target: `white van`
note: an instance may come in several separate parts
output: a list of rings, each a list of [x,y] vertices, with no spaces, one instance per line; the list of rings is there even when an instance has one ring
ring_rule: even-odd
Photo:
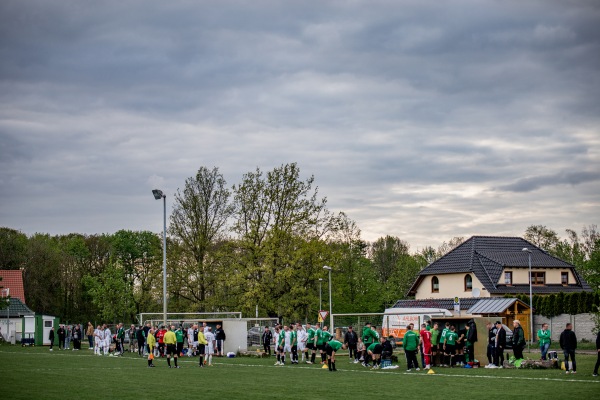
[[[393,336],[396,342],[400,343],[406,331],[406,327],[412,323],[416,331],[420,331],[420,325],[434,319],[453,316],[449,310],[437,308],[389,308],[385,310],[382,325],[382,334],[386,337]]]

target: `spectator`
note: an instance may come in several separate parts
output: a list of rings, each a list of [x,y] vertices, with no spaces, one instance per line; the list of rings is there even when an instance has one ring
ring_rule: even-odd
[[[55,334],[54,327],[52,327],[49,333],[49,337],[50,345],[49,351],[53,351],[53,346],[55,338]],[[597,366],[596,369],[597,371]]]
[[[489,322],[485,324],[488,331],[488,338],[487,351],[486,356],[487,354],[488,365],[485,366],[485,368],[490,368],[494,363],[495,342],[496,336],[496,329],[492,323]]]
[[[537,331],[537,336],[539,343],[541,354],[541,359],[546,360],[547,353],[551,342],[551,332],[548,328],[548,324],[544,322],[541,329]]]
[[[261,337],[261,339],[263,346],[264,351],[270,358],[271,354],[271,342],[273,338],[272,332],[270,330],[268,326],[265,326],[264,332],[263,333]]]
[[[347,347],[349,351],[349,356],[350,362],[357,363],[359,358],[357,351],[358,335],[353,331],[353,327],[349,326],[347,331],[344,336],[344,343]]]
[[[73,340],[74,346],[73,351],[79,351],[81,347],[82,332],[79,324],[75,324],[73,328]]]
[[[523,328],[522,328],[519,320],[513,320],[513,327],[512,346],[514,355],[517,360],[523,359],[523,351],[526,345]]]
[[[128,329],[129,343],[129,351],[130,353],[136,351],[137,347],[139,344],[137,337],[137,330],[135,326],[136,325],[131,324],[129,331]]]
[[[219,357],[223,357],[224,353],[224,343],[226,339],[226,335],[220,324],[216,324],[216,328],[214,333],[216,341],[216,356]]]
[[[496,321],[496,331],[494,359],[494,366],[491,368],[502,368],[504,361],[504,350],[506,346],[506,331],[503,327],[501,321]]]
[[[477,327],[474,319],[470,319],[467,324],[468,330],[467,329],[466,346],[466,351],[470,362],[473,362],[475,360],[474,351],[474,344],[478,341],[477,332]]]
[[[560,338],[560,346],[563,351],[565,360],[565,365],[566,373],[576,374],[576,368],[575,351],[577,347],[577,339],[575,334],[572,330],[572,324],[567,322],[565,330],[561,333]],[[572,363],[572,367],[570,370],[569,363],[570,358]]]
[[[88,322],[88,323],[86,331],[86,335],[88,339],[89,345],[89,349],[94,349],[94,327],[91,322]]]
[[[145,345],[146,339],[143,326],[140,326],[136,331],[136,336],[138,348],[138,354],[142,357],[145,353]]]
[[[70,349],[70,345],[72,337],[72,325],[71,327],[70,325],[66,327],[65,333],[64,350],[66,350]]]
[[[59,341],[59,350],[64,349],[65,349],[66,331],[64,325],[61,324],[57,332]]]

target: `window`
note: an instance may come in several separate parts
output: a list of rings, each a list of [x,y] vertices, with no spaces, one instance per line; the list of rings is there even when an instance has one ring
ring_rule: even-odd
[[[470,274],[467,274],[464,279],[464,285],[465,291],[472,291],[472,278]]]
[[[513,278],[512,271],[506,271],[504,274],[504,280],[506,285],[512,285],[513,282]]]
[[[439,291],[439,280],[435,275],[433,278],[432,276],[431,285],[432,293],[438,293]]]
[[[49,321],[48,320],[44,321],[44,327],[49,328],[51,328],[53,325],[53,321]]]
[[[535,272],[531,272],[531,278],[532,282],[530,282],[534,285],[544,285],[545,283],[545,272],[533,271]]]
[[[567,271],[562,271],[561,274],[561,284],[564,285],[568,285],[569,283],[568,275],[569,277],[569,275]]]

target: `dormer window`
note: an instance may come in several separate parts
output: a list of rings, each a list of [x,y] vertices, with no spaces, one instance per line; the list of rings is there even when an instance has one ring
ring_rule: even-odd
[[[569,283],[569,275],[568,271],[562,271],[561,274],[561,284],[564,285],[568,285]]]
[[[531,273],[531,281],[532,285],[545,285],[545,272],[535,271]]]
[[[513,276],[512,271],[505,271],[504,276],[504,283],[507,285],[512,285],[513,283]]]
[[[439,291],[439,279],[435,276],[433,276],[431,282],[431,287],[432,293],[438,293]]]
[[[467,291],[472,291],[472,278],[470,274],[466,274],[464,280],[464,290]]]

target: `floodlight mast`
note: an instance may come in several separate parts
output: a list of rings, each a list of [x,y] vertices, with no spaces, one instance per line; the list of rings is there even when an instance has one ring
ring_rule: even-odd
[[[166,287],[167,283],[166,274],[166,195],[162,191],[158,189],[154,189],[152,192],[156,200],[163,199],[163,322],[166,327],[167,323],[167,308]]]
[[[533,329],[534,324],[533,323],[533,318],[532,295],[532,268],[531,261],[532,251],[527,248],[523,248],[522,251],[528,253],[529,276],[529,295],[530,317],[530,347],[534,346],[533,345],[533,338],[534,336]]]
[[[332,289],[331,274],[332,268],[328,266],[323,266],[323,269],[328,271],[329,275],[329,304],[330,324],[330,331],[333,336],[334,329],[333,325],[332,304]]]

